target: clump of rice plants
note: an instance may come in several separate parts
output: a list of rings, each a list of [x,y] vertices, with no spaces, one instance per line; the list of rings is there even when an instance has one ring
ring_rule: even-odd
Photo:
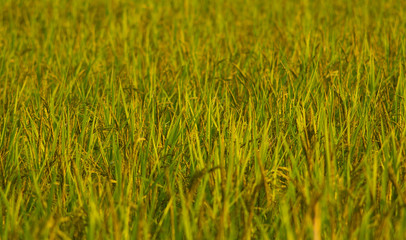
[[[395,0],[345,0],[341,1],[189,0],[96,0],[90,1],[70,0],[0,0],[0,239],[402,239],[406,238],[406,119],[406,37],[406,3]]]

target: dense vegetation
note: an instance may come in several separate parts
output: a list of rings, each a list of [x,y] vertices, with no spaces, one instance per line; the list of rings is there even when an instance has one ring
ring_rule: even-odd
[[[406,143],[405,113],[406,2],[393,0],[360,1],[308,0],[267,1],[263,0],[175,0],[169,1],[147,0],[59,0],[0,0],[0,239],[9,239],[325,239],[341,239],[406,238]]]

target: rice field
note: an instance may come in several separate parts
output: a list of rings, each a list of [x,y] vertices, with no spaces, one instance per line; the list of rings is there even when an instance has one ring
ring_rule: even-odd
[[[402,0],[287,0],[283,1],[247,0],[92,0],[0,0],[0,239],[315,239],[406,239],[406,73],[406,2]]]

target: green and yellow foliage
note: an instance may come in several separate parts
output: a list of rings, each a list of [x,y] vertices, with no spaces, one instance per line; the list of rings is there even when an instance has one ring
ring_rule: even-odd
[[[406,239],[406,124],[406,81],[405,77],[406,49],[406,2],[402,0],[313,0],[268,1],[264,0],[88,0],[0,0],[0,239],[392,239]]]

